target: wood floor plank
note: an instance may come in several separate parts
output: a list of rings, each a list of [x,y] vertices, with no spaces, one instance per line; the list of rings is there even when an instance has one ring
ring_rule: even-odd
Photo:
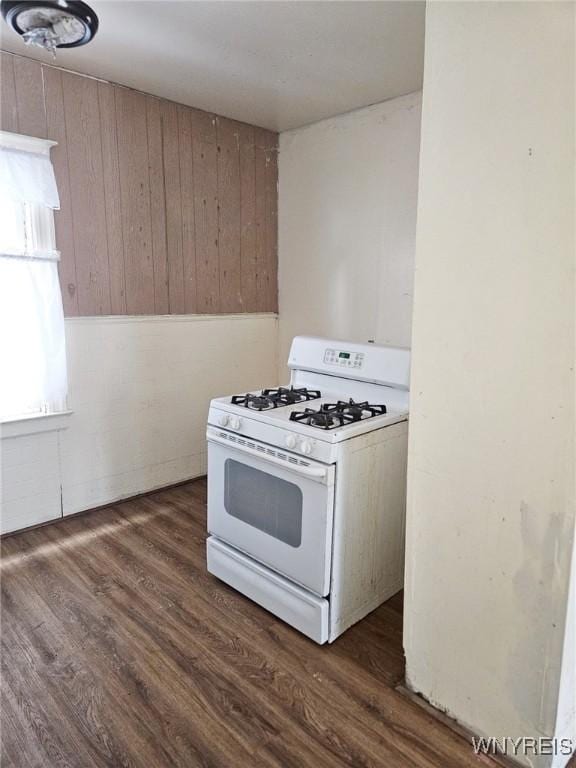
[[[2,766],[114,766],[167,768],[173,766],[317,768],[472,768],[491,763],[473,756],[470,745],[394,688],[403,675],[401,595],[392,599],[329,646],[320,647],[208,574],[205,567],[206,483],[202,480],[7,538],[2,541]]]
[[[240,643],[240,638],[236,637],[230,648],[223,646],[214,627],[214,614],[210,615],[210,605],[192,607],[184,605],[181,597],[182,587],[189,583],[186,574],[180,572],[174,584],[166,570],[166,560],[151,539],[143,540],[132,539],[135,547],[129,547],[125,538],[109,540],[105,552],[110,574],[115,578],[123,578],[123,591],[110,591],[108,595],[129,625],[131,635],[138,638],[140,647],[146,647],[151,637],[162,649],[162,659],[170,668],[166,673],[193,675],[202,708],[211,713],[214,720],[226,723],[238,712],[242,713],[241,728],[235,732],[250,739],[244,746],[249,750],[250,744],[277,739],[287,731],[285,720],[263,699],[257,709],[252,707],[254,692],[244,693],[250,687],[245,684],[246,665],[249,658],[249,649]],[[340,761],[329,760],[320,749],[315,750],[299,730],[295,730],[290,741],[294,755],[294,765],[301,764],[300,756],[307,757],[316,752],[316,765],[342,765]],[[81,573],[75,574],[83,579],[93,567],[92,576],[96,576],[103,551],[92,563],[88,554],[83,556]],[[221,664],[223,655],[227,655],[231,662],[242,662],[242,668],[235,672],[232,664],[224,670]],[[261,669],[266,669],[266,662],[262,658],[253,665],[251,676],[260,674]],[[144,570],[141,554],[142,547],[146,550],[146,566]],[[71,558],[66,567],[74,573],[75,563]],[[193,658],[182,652],[182,648],[192,649]],[[145,596],[144,611],[137,603]],[[219,735],[211,734],[222,742],[221,725]],[[292,764],[284,759],[282,765]],[[267,752],[263,748],[261,758]],[[207,744],[212,740],[207,736]]]
[[[97,675],[96,655],[91,649],[85,632],[81,634],[80,641],[69,632],[68,626],[60,621],[54,608],[65,596],[59,585],[56,592],[49,592],[50,602],[45,602],[31,586],[34,570],[29,573],[12,574],[10,594],[3,591],[3,616],[9,615],[13,636],[8,635],[8,642],[19,651],[28,662],[28,673],[37,677],[35,686],[39,701],[49,700],[49,722],[57,717],[76,733],[66,735],[66,746],[73,748],[71,765],[76,764],[76,755],[83,754],[86,765],[135,765],[124,750],[123,741],[138,720],[119,723],[114,717],[115,692],[109,690],[115,678]],[[133,733],[129,738],[134,745],[138,742]],[[24,665],[17,665],[18,674],[23,670]]]
[[[386,698],[378,708],[374,702],[376,696],[370,687],[366,693],[357,691],[354,684],[358,682],[355,665],[348,670],[348,675],[342,675],[334,686],[329,669],[319,672],[316,663],[308,670],[300,661],[309,657],[308,647],[317,648],[310,641],[271,619],[264,644],[268,645],[273,625],[277,624],[282,631],[286,628],[289,643],[303,646],[292,651],[290,647],[286,650],[286,662],[305,680],[320,680],[328,684],[319,689],[317,683],[313,690],[306,690],[306,697],[313,700],[319,695],[324,699],[318,702],[318,711],[330,712],[330,719],[334,714],[335,707],[340,706],[342,718],[348,722],[349,752],[333,736],[333,745],[344,758],[344,763],[350,765],[373,764],[360,745],[376,735],[365,733],[366,713],[371,711],[374,721],[371,725],[379,732],[378,747],[383,757],[385,753],[399,765],[401,755],[395,754],[398,747],[394,723],[390,725],[380,733],[382,720],[386,724]],[[417,718],[412,735],[412,743],[407,765],[429,765],[430,752],[434,752],[434,744],[428,744],[425,732],[422,738],[419,731],[425,724],[424,718]],[[255,611],[269,617],[266,613],[251,603],[249,607],[240,599],[241,614],[236,617],[228,604],[222,606],[223,612],[222,617],[223,627],[228,626],[237,617],[243,622],[245,615],[248,611]],[[151,530],[142,526],[140,530],[150,537],[149,547],[154,551],[169,544],[169,539],[163,540],[163,530]],[[246,642],[252,658],[259,646],[259,635],[254,633],[253,627],[246,625]],[[366,644],[353,638],[354,630],[347,637],[352,637],[351,646],[352,658],[365,656]],[[259,665],[266,662],[243,657],[242,663],[247,667],[251,661],[253,666],[249,683],[256,684]],[[402,669],[401,651],[397,656],[391,677],[393,685],[400,680]],[[209,599],[207,620],[217,624],[219,618],[214,609],[215,602]],[[465,764],[459,760],[454,762],[440,752],[438,756],[439,764],[459,766]],[[402,706],[396,716],[400,718],[399,726],[411,730],[410,723],[403,723]],[[193,607],[197,618],[201,615],[199,601],[195,598]],[[330,739],[329,723],[321,723],[326,738]],[[278,700],[282,702],[282,693],[286,686],[282,685],[275,692]],[[227,647],[219,647],[218,652],[221,658],[229,653]],[[293,699],[283,702],[288,710],[294,705]],[[218,633],[212,639],[212,643],[218,643],[222,634]],[[347,636],[343,636],[333,648],[339,647]],[[379,694],[382,681],[376,681],[376,689]],[[425,751],[424,762],[419,757],[419,751]],[[306,722],[301,722],[300,727],[307,731]],[[265,684],[268,690],[272,681],[266,679]],[[234,592],[230,590],[233,600],[238,602]],[[396,692],[390,695],[396,704]],[[341,658],[334,666],[341,667]],[[353,707],[352,697],[357,698]],[[401,620],[401,616],[397,616],[396,623]],[[170,572],[176,573],[175,565]],[[308,732],[311,739],[315,733]],[[233,647],[232,655],[238,650]],[[401,650],[401,637],[398,645]]]
[[[109,680],[115,689],[114,693],[123,709],[129,713],[131,724],[140,721],[144,728],[140,733],[134,733],[126,740],[133,746],[139,743],[137,764],[172,765],[201,764],[203,759],[212,756],[211,762],[221,765],[227,755],[222,749],[222,743],[228,747],[222,733],[214,733],[202,702],[198,701],[198,682],[190,687],[189,681],[196,678],[194,667],[194,649],[189,650],[178,669],[163,651],[159,636],[153,639],[130,620],[130,605],[138,605],[137,595],[130,590],[127,612],[120,623],[111,619],[108,600],[100,609],[95,607],[90,588],[85,583],[81,601],[60,600],[55,592],[52,599],[58,617],[66,619],[67,612],[72,612],[85,636],[85,643],[90,650],[91,663],[100,678]],[[54,575],[48,566],[41,569],[42,578],[49,584],[54,584]],[[106,595],[109,591],[104,582],[99,587],[100,595]],[[156,728],[156,739],[145,742]],[[235,741],[232,746],[235,753],[241,752]],[[138,655],[132,655],[132,646],[138,647]],[[140,711],[145,706],[146,718],[141,718]],[[172,681],[169,687],[164,684],[168,678]],[[146,754],[146,762],[142,761],[142,754]],[[147,612],[140,612],[140,616],[145,617]]]

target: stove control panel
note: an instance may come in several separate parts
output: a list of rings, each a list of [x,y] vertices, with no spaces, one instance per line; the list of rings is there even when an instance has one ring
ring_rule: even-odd
[[[354,369],[361,369],[364,361],[364,352],[354,352],[330,348],[326,348],[324,355],[324,363],[336,366],[339,368]]]
[[[314,450],[315,442],[305,438],[300,438],[293,434],[289,434],[285,437],[284,442],[285,446],[291,450],[299,451],[305,455],[311,455]]]

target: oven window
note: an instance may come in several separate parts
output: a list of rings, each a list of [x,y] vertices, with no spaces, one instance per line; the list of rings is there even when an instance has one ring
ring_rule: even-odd
[[[302,534],[302,513],[303,499],[301,490],[297,485],[232,459],[227,459],[225,463],[225,508],[227,513],[295,548],[300,546]]]

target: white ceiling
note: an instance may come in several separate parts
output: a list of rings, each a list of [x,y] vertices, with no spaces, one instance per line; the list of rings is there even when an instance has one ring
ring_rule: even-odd
[[[88,0],[100,18],[100,29],[94,41],[82,48],[58,51],[56,65],[120,83],[166,98],[274,130],[285,130],[420,89],[422,85],[425,2],[298,1],[234,2],[215,0],[208,2],[161,0]],[[2,22],[2,48],[52,63],[52,57],[36,48],[29,48]]]

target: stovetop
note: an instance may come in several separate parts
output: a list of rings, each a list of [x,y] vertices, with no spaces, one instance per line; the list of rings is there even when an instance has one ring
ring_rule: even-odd
[[[247,418],[292,431],[331,441],[342,439],[343,432],[348,437],[390,424],[406,418],[407,409],[398,406],[393,400],[390,405],[384,400],[387,393],[393,398],[391,389],[378,387],[379,400],[375,402],[358,397],[352,398],[339,393],[329,392],[314,388],[301,386],[287,386],[244,393],[215,399],[211,405],[230,413],[232,421],[240,419],[244,424]]]
[[[338,389],[339,381],[325,377],[317,382],[296,382],[284,387],[216,398],[211,401],[208,419],[209,429],[221,429],[239,434],[244,437],[288,449],[296,453],[302,453],[331,464],[335,456],[332,451],[338,443],[359,437],[367,433],[408,420],[408,404],[406,393],[384,386],[372,386],[360,387],[355,384],[347,390],[343,387]],[[272,395],[272,403],[267,399]]]
[[[290,380],[286,386],[259,390],[216,398],[211,401],[208,416],[208,433],[218,435],[233,433],[243,440],[254,441],[254,450],[261,450],[259,444],[281,447],[326,463],[337,461],[341,448],[337,445],[408,420],[409,404],[409,351],[369,344],[358,344],[308,337],[297,337],[293,341],[288,361]]]
[[[329,430],[350,425],[356,422],[387,414],[387,406],[383,404],[373,404],[367,401],[358,402],[351,398],[346,401],[340,399],[335,402],[321,402],[315,407],[306,407],[302,410],[297,407],[293,407],[289,414],[289,421],[294,422],[318,429]],[[322,391],[305,387],[295,387],[291,386],[265,389],[255,393],[250,392],[240,395],[235,395],[231,397],[230,403],[235,406],[257,412],[268,411],[290,406],[299,406],[305,403],[322,399]]]

